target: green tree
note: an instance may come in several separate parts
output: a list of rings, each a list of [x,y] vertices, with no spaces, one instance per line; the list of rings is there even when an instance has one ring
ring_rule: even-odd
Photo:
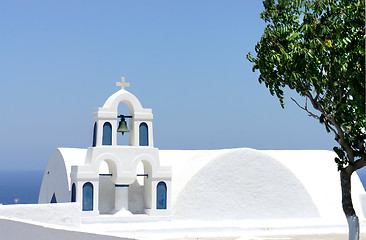
[[[254,64],[253,71],[260,70],[259,82],[264,83],[272,95],[277,96],[282,107],[284,107],[284,88],[288,87],[304,98],[304,104],[301,105],[293,99],[297,105],[307,112],[309,116],[316,118],[325,126],[326,131],[334,133],[337,146],[333,148],[338,157],[335,159],[340,173],[342,193],[342,206],[348,221],[350,232],[350,239],[358,239],[359,231],[358,219],[354,210],[351,197],[351,176],[354,171],[366,165],[365,154],[366,125],[365,114],[365,0],[264,0],[263,4],[265,9],[260,16],[267,24],[260,41],[255,46],[256,56],[247,55],[247,59]]]

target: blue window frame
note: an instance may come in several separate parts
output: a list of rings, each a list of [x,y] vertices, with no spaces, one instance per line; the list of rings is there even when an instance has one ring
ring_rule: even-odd
[[[83,211],[93,211],[93,187],[92,183],[88,182],[83,185],[83,208],[82,206]]]
[[[147,124],[143,122],[143,123],[140,124],[139,129],[139,145],[142,146],[148,146],[149,142],[148,141],[148,128]]]
[[[103,134],[102,145],[112,145],[112,128],[111,123],[107,122],[105,122],[103,126]]]
[[[157,209],[166,209],[167,207],[167,187],[165,182],[159,182],[157,186]]]
[[[97,136],[97,123],[94,123],[93,132],[93,139],[92,146],[95,147],[96,146]]]
[[[50,203],[57,203],[57,200],[54,192],[53,195],[51,199]]]
[[[75,183],[72,184],[71,195],[71,202],[76,202],[76,188]]]

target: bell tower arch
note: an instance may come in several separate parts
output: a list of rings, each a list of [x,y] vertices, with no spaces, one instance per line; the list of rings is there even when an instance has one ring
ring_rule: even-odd
[[[117,130],[119,125],[119,121],[123,119],[118,114],[118,105],[122,102],[127,105],[129,112],[129,116],[124,118],[129,125],[129,137],[128,146],[154,147],[152,122],[153,118],[152,110],[150,109],[143,108],[139,100],[132,94],[123,88],[130,86],[130,84],[126,82],[124,77],[121,77],[121,82],[117,82],[116,85],[121,87],[121,89],[109,97],[106,101],[103,107],[95,109],[93,116],[94,120],[93,145],[96,147],[106,145],[117,146]],[[106,141],[106,139],[110,139],[110,141]]]

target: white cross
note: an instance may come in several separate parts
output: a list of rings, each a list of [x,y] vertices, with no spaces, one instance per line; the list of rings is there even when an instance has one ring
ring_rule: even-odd
[[[116,86],[120,86],[122,90],[123,89],[126,87],[129,87],[130,85],[130,83],[126,82],[125,81],[125,77],[121,77],[121,82],[116,82]]]

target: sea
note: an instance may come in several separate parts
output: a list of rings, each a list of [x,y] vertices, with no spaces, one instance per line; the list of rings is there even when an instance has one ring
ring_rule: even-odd
[[[4,205],[17,203],[20,204],[34,204],[38,203],[38,197],[43,177],[44,171],[30,171],[4,170],[0,170],[0,204]],[[357,172],[365,189],[366,189],[366,167],[365,167],[357,171]],[[340,184],[338,182],[333,184]]]
[[[38,203],[38,197],[41,185],[44,172],[40,170],[36,171],[30,171],[22,170],[24,171],[10,170],[0,170],[0,204],[12,204],[16,203],[23,204],[33,204]]]

